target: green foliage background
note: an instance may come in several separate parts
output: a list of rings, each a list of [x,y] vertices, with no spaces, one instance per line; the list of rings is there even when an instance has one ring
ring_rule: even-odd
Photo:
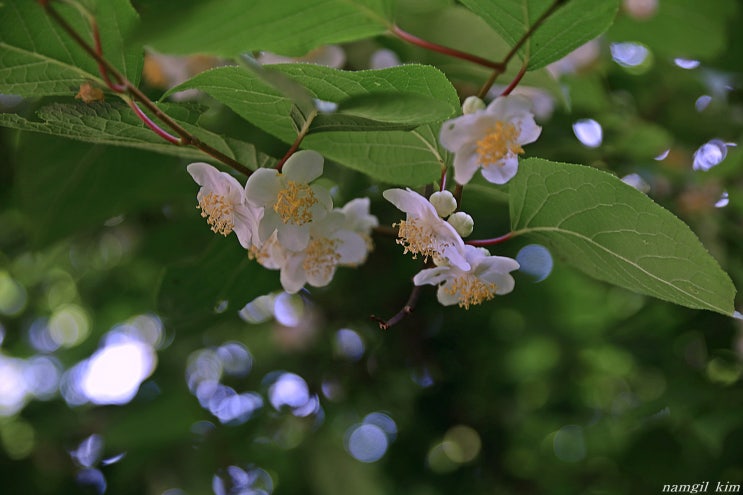
[[[95,64],[80,58],[82,74],[64,66],[44,69],[68,74],[73,84],[49,84],[43,96],[28,97],[13,113],[0,113],[0,303],[22,287],[27,301],[19,311],[0,314],[5,335],[0,352],[25,359],[35,353],[27,336],[32,322],[73,303],[83,309],[90,321],[90,335],[79,345],[53,353],[66,368],[89,356],[112,327],[138,314],[155,313],[161,316],[168,342],[158,352],[158,367],[132,402],[122,406],[69,406],[60,398],[30,402],[18,415],[0,418],[0,485],[3,493],[84,493],[68,451],[94,432],[104,437],[106,454],[126,453],[124,460],[103,468],[110,493],[158,494],[177,487],[190,495],[212,493],[212,476],[229,465],[255,465],[269,472],[279,494],[658,494],[664,484],[725,481],[743,484],[743,337],[740,322],[721,314],[684,308],[590,279],[557,256],[552,276],[537,284],[518,273],[515,292],[467,311],[441,307],[427,287],[413,315],[382,333],[368,315],[393,315],[407,300],[418,265],[387,237],[375,237],[376,250],[359,270],[340,270],[329,287],[310,291],[306,298],[317,313],[309,334],[271,322],[249,326],[235,312],[252,298],[279,288],[278,275],[249,262],[235,240],[212,236],[195,207],[196,188],[184,168],[199,152],[167,146],[143,129],[113,97],[69,117],[76,85],[95,76]],[[527,74],[524,84],[546,87],[560,102],[538,142],[528,147],[529,156],[588,165],[619,176],[638,172],[650,183],[650,197],[685,220],[739,288],[743,285],[743,151],[731,146],[723,163],[708,172],[691,171],[693,151],[712,138],[741,144],[743,103],[741,73],[743,8],[731,1],[662,0],[655,18],[639,21],[621,10],[601,41],[601,55],[590,66],[555,83],[542,69]],[[221,425],[190,393],[183,376],[192,353],[229,341],[243,342],[255,358],[251,374],[228,382],[237,390],[265,392],[264,376],[279,369],[299,374],[321,398],[322,415],[299,418],[266,405],[256,417],[238,426]],[[274,6],[305,3],[256,2],[257,45],[296,56],[316,43],[345,42],[349,68],[365,68],[370,54],[380,46],[395,50],[403,61],[435,64],[463,95],[475,92],[489,72],[385,37],[386,2],[326,2],[361,5],[374,15],[360,17],[356,31],[307,26],[288,44],[291,25],[272,20]],[[248,98],[235,107],[218,91],[206,106],[162,105],[175,117],[220,149],[255,168],[283,155],[291,139],[291,122],[273,134],[256,120]],[[417,35],[498,60],[517,36],[447,0],[407,0],[396,5],[398,23]],[[404,168],[383,171],[343,161],[352,156],[319,132],[308,141],[327,154],[326,181],[339,186],[336,204],[367,194],[382,225],[398,221],[399,213],[381,198],[381,190],[399,181],[414,186],[436,179],[438,167],[412,150],[408,161],[422,163],[417,173]],[[123,44],[141,41],[189,53],[204,47],[226,56],[240,49],[194,38],[192,17],[224,28],[232,9],[245,9],[241,2],[210,3],[165,22],[157,2],[136,1],[145,28],[106,46],[119,55],[130,78],[138,78],[139,62]],[[347,429],[374,411],[385,411],[399,429],[385,456],[374,464],[359,463],[343,449]],[[510,231],[509,206],[505,193],[478,182],[465,189],[464,207],[476,220],[475,238],[490,237]],[[475,459],[459,464],[442,455],[441,443],[447,431],[459,424],[475,429],[483,445]],[[611,61],[609,42],[642,41],[653,54],[643,67],[626,69]],[[367,350],[358,362],[344,358],[333,346],[336,330],[350,327],[363,337]],[[570,125],[586,116],[604,125],[604,145],[590,150],[576,141]],[[34,94],[11,67],[18,52],[6,49],[0,59],[3,93]],[[414,142],[424,151],[428,148],[407,130],[392,130],[376,145],[381,152]],[[0,21],[0,47],[21,46],[11,25],[30,13]],[[305,75],[308,89],[329,99],[346,81],[313,88],[311,69],[285,68]],[[514,256],[530,239],[518,238],[498,247],[497,254]],[[674,64],[673,57],[699,58],[701,67],[685,71]],[[376,113],[367,121],[343,121],[348,126],[391,124]],[[329,398],[321,393],[324,382],[336,383],[342,393]],[[410,112],[447,112],[448,105],[432,109],[422,100]],[[350,135],[369,146],[377,129]],[[416,131],[435,146],[435,131],[425,125]],[[604,28],[593,26],[575,37],[585,42]],[[694,103],[704,93],[713,98],[701,113]],[[194,433],[194,423],[213,422],[208,434]],[[729,207],[713,207],[723,191],[729,192]],[[412,80],[392,89],[416,92]],[[492,2],[507,11],[521,2]],[[462,1],[475,11],[489,2]],[[667,147],[671,151],[663,162],[652,159]],[[576,17],[587,2],[571,1]],[[35,2],[6,2],[30,10]],[[166,24],[157,36],[146,28]],[[516,60],[501,83],[519,68]]]

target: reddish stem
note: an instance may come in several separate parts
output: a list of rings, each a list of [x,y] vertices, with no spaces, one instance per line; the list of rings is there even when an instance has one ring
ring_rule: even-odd
[[[154,132],[165,140],[177,145],[181,145],[183,140],[170,134],[159,126],[153,121],[142,111],[134,100],[129,99],[128,103],[130,107],[141,121]]]
[[[525,61],[520,70],[516,76],[512,81],[502,92],[499,96],[506,96],[510,94],[517,86],[520,82],[524,76],[527,70],[528,63]]]
[[[108,71],[104,64],[99,61],[97,61],[99,72],[107,86],[113,91],[117,93],[122,93],[126,92],[127,88],[121,77],[115,76],[117,79],[117,83],[115,83],[110,79]],[[100,58],[103,58],[103,53],[101,39],[97,23],[94,19],[90,19],[90,24],[93,35],[96,53],[98,54]]]
[[[490,68],[494,70],[504,70],[503,63],[494,62],[472,54],[461,51],[425,40],[405,31],[395,24],[392,27],[391,32],[398,37],[414,45],[449,56],[472,62],[482,66]]]
[[[85,51],[96,61],[102,76],[107,85],[114,91],[118,93],[126,93],[143,105],[159,119],[181,137],[177,142],[173,141],[157,131],[150,124],[155,124],[149,118],[143,122],[160,135],[169,141],[181,145],[191,145],[247,176],[253,174],[251,170],[237,161],[203,142],[184,128],[158,107],[107,60],[103,56],[99,37],[95,41],[95,47],[90,45],[54,8],[50,3],[50,0],[37,0],[48,15]],[[89,19],[95,40],[97,28],[93,22],[93,19]],[[109,75],[113,76],[120,84],[111,83]],[[144,114],[140,111],[136,113],[139,118]]]
[[[447,169],[446,167],[442,167],[442,169],[440,181],[440,190],[441,192],[445,190],[446,186],[447,176]]]
[[[477,247],[485,247],[502,243],[508,240],[513,236],[513,231],[499,237],[489,239],[477,240],[473,240],[465,241],[465,244],[471,245]]]
[[[414,286],[406,303],[401,310],[389,319],[385,320],[374,315],[369,316],[372,320],[377,322],[381,330],[386,330],[398,323],[408,315],[412,313],[420,296],[421,286]]]

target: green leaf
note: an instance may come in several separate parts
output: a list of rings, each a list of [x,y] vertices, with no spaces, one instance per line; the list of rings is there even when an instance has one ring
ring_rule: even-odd
[[[55,135],[91,143],[131,147],[195,160],[214,161],[210,156],[195,147],[174,145],[165,141],[144,125],[126,105],[102,103],[86,104],[81,103],[65,104],[58,103],[45,106],[36,112],[41,121],[33,121],[14,114],[0,114],[0,126]],[[212,133],[188,122],[197,120],[199,114],[191,115],[187,107],[175,104],[161,104],[161,108],[173,116],[182,118],[185,120],[174,119],[183,127],[205,143],[252,169],[265,166],[272,166],[274,159],[258,152],[252,144]]]
[[[124,213],[132,214],[149,207],[160,207],[175,199],[184,199],[186,194],[195,200],[195,186],[179,160],[141,151],[77,143],[64,139],[29,133],[23,135],[16,154],[18,194],[22,211],[28,216],[28,224],[37,244],[45,244],[82,230],[101,226],[105,220]]]
[[[350,72],[311,64],[283,64],[270,67],[274,71],[287,76],[306,87],[314,98],[339,105],[337,111],[323,115],[310,131],[331,130],[392,130],[415,127],[451,117],[459,110],[459,101],[455,90],[443,74],[434,67],[418,65],[408,65],[386,69]],[[226,105],[242,117],[272,134],[291,143],[296,135],[296,126],[291,115],[294,102],[280,91],[268,85],[262,78],[236,67],[221,67],[207,71],[172,89],[168,94],[190,88],[200,89]],[[390,101],[375,101],[384,98]]]
[[[224,238],[216,235],[213,241],[199,258],[187,260],[171,265],[163,273],[158,292],[159,313],[166,322],[178,328],[201,328],[205,324],[213,324],[217,315],[223,313],[225,304],[230,317],[234,318],[235,313],[254,298],[280,288],[278,272],[265,269],[254,260],[249,259],[247,251],[240,246],[234,235]],[[223,307],[221,311],[214,311],[219,306]]]
[[[529,158],[520,164],[519,172],[509,185],[512,230],[518,235],[527,234],[551,248],[555,254],[592,277],[644,294],[692,308],[712,310],[727,315],[733,315],[735,288],[730,279],[686,224],[643,194],[607,173],[588,167]]]
[[[432,66],[406,65],[387,69],[352,72],[305,64],[286,64],[271,67],[304,85],[317,99],[339,104],[338,112],[318,116],[310,128],[311,133],[302,142],[303,148],[314,149],[342,164],[383,181],[413,186],[427,183],[437,178],[448,154],[439,147],[437,140],[438,122],[455,115],[459,107],[459,100],[455,90],[443,74]],[[209,94],[255,125],[289,143],[294,140],[297,132],[292,114],[293,102],[248,72],[235,67],[224,67],[205,72],[174,89],[198,88]],[[373,103],[372,96],[385,96],[390,102]],[[406,114],[394,109],[397,102],[403,105]],[[360,114],[371,118],[344,113],[344,105],[351,114]],[[418,127],[413,132],[401,131],[412,127]]]
[[[599,35],[610,27],[618,9],[619,0],[567,0],[532,34],[519,53],[522,58],[528,58],[528,69],[532,70],[540,68],[563,57],[575,49]],[[463,4],[479,15],[491,26],[513,47],[545,12],[554,4],[556,0],[462,0]]]
[[[190,8],[179,6],[180,12],[175,13],[169,4],[167,13],[169,22],[163,23],[163,12],[155,11],[152,15],[145,17],[145,35],[148,44],[160,51],[168,53],[208,53],[225,56],[234,56],[247,52],[263,50],[290,56],[300,56],[321,45],[353,41],[379,35],[386,31],[390,14],[390,0],[285,0],[270,2],[255,0],[212,0],[208,1],[190,2]]]
[[[370,132],[345,132],[314,134],[307,136],[303,142],[303,147],[319,151],[327,157],[381,181],[414,187],[433,182],[439,178],[442,167],[449,163],[451,159],[450,154],[439,145],[437,137],[440,124],[423,126],[409,132],[400,131]]]
[[[726,0],[709,0],[702,2],[695,0],[675,0],[668,2],[658,2],[658,11],[647,19],[637,20],[626,15],[619,17],[607,34],[611,41],[627,41],[645,43],[655,54],[669,57],[712,58],[725,50],[727,42],[727,20],[735,18],[736,8],[740,8],[740,4]],[[683,25],[683,29],[678,28]]]
[[[103,87],[96,62],[52,19],[46,14],[38,2],[27,0],[6,0],[0,4],[0,93],[28,96],[57,95],[74,96],[82,83],[93,81]],[[140,77],[143,60],[142,48],[126,48],[122,40],[138,22],[138,16],[127,0],[99,0],[95,6],[94,14],[99,26],[104,56],[136,85]],[[72,7],[58,2],[52,2],[53,6],[82,37],[92,43],[91,30],[80,13]]]

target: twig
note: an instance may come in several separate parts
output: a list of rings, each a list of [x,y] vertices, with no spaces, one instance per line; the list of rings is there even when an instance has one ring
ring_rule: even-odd
[[[377,322],[381,330],[386,330],[398,323],[408,315],[413,312],[419,298],[422,287],[420,286],[414,286],[406,303],[401,310],[389,319],[385,320],[374,315],[369,316],[372,320]]]
[[[518,85],[525,74],[527,69],[528,64],[528,60],[524,60],[521,68],[516,76],[508,86],[501,92],[500,96],[506,96],[510,94]]]
[[[424,48],[433,51],[457,58],[469,61],[494,70],[506,70],[502,63],[494,62],[472,54],[461,51],[425,40],[405,31],[395,24],[392,25],[391,32],[398,37],[410,43]]]
[[[180,137],[172,141],[173,136],[166,132],[150,119],[144,120],[142,116],[147,117],[141,110],[137,111],[130,103],[131,108],[147,126],[163,138],[176,145],[190,145],[195,147],[246,176],[252,175],[252,170],[230,157],[208,145],[189,132],[164,112],[121,73],[103,56],[97,24],[89,17],[95,45],[91,46],[54,8],[51,4],[51,0],[37,0],[48,15],[84,50],[95,60],[105,84],[115,93],[126,94],[132,99],[140,103]]]
[[[494,71],[478,93],[479,98],[484,98],[487,93],[497,78],[505,71],[507,66],[510,61],[517,53],[523,45],[546,20],[561,6],[570,0],[555,0],[551,5],[530,27],[522,36],[503,59],[500,63],[498,68],[494,68]]]
[[[489,239],[477,240],[471,240],[465,241],[465,244],[471,245],[477,247],[484,247],[499,244],[508,240],[515,236],[513,231],[499,237]]]
[[[284,164],[298,149],[302,141],[307,134],[313,121],[318,114],[318,110],[314,109],[306,119],[295,140],[287,152],[279,161],[274,168],[280,172],[281,172]]]

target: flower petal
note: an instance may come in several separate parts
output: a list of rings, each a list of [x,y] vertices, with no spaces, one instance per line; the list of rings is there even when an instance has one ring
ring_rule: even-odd
[[[501,159],[498,163],[482,168],[482,176],[488,181],[495,184],[505,184],[512,178],[515,176],[518,170],[518,160],[517,155],[510,153],[508,155]]]
[[[461,185],[465,185],[471,180],[478,168],[480,168],[479,157],[476,153],[476,148],[474,144],[466,150],[462,150],[455,155],[453,166],[454,166],[454,178],[457,183]]]
[[[300,251],[306,248],[309,242],[310,237],[309,226],[308,224],[303,225],[283,224],[277,228],[277,235],[279,243],[286,248],[293,251]]]
[[[283,165],[282,172],[287,178],[296,182],[306,184],[322,175],[324,159],[318,152],[311,150],[302,150],[294,153]]]
[[[422,270],[414,276],[413,281],[415,286],[428,285],[437,285],[444,281],[451,271],[451,267],[447,266],[436,267]]]
[[[297,293],[303,287],[306,282],[306,274],[302,266],[305,257],[300,255],[295,255],[289,257],[283,265],[280,274],[280,281],[284,290],[288,293],[291,294]]]
[[[277,196],[282,187],[281,179],[277,170],[273,169],[261,168],[253,172],[247,181],[245,188],[246,197],[248,202],[257,206],[272,207],[276,201]]]

